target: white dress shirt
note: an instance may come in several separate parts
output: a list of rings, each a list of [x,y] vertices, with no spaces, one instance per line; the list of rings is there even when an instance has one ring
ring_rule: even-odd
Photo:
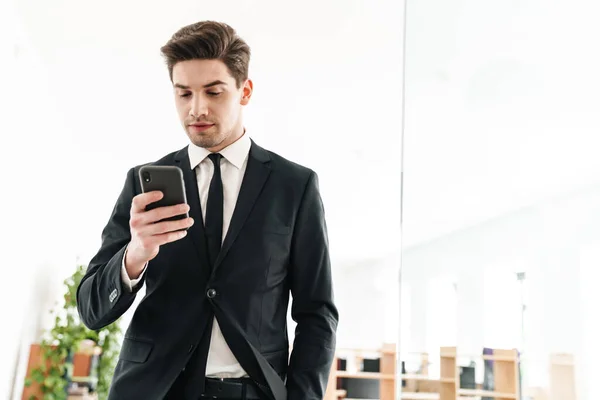
[[[222,240],[225,238],[237,200],[247,164],[248,157],[251,145],[251,140],[245,132],[242,137],[232,144],[220,151],[221,157],[221,174],[223,186],[223,235]],[[229,378],[243,377],[247,375],[231,351],[224,338],[215,317],[213,325],[206,369],[206,376],[210,377]],[[206,209],[210,183],[214,170],[214,165],[208,157],[210,153],[207,149],[190,144],[188,148],[190,167],[196,171],[197,181],[203,218],[205,221]],[[123,259],[121,275],[126,287],[132,290],[140,281],[145,271],[136,279],[130,279],[126,271]]]

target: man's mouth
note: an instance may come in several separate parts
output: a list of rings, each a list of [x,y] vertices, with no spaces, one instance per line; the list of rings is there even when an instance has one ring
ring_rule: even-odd
[[[211,128],[215,124],[205,123],[196,123],[188,125],[192,131],[197,132],[202,132],[207,130]]]

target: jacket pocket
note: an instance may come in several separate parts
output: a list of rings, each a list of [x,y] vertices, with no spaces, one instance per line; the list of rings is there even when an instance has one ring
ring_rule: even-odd
[[[146,362],[151,352],[153,347],[153,343],[149,341],[144,341],[136,339],[126,337],[123,342],[119,358],[128,361],[138,363],[142,363]]]

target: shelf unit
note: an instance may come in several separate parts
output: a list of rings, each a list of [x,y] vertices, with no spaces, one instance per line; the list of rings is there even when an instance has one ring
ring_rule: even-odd
[[[548,365],[549,385],[545,387],[530,387],[525,389],[524,395],[527,399],[534,400],[578,400],[577,396],[575,370],[575,359],[572,354],[562,353],[554,353],[549,355]]]
[[[346,392],[337,388],[337,382],[339,378],[362,379],[366,379],[379,380],[380,400],[394,400],[396,379],[396,349],[395,344],[385,344],[379,349],[338,349],[337,353],[332,366],[328,385],[324,400],[331,400],[346,399]],[[340,353],[352,353],[356,360],[361,360],[360,353],[367,353],[378,354],[380,359],[380,372],[342,371],[338,371],[337,368]]]
[[[440,347],[440,374],[439,397],[440,400],[456,400],[458,395],[459,383],[456,347]]]
[[[575,372],[575,362],[573,354],[551,354],[549,361],[550,389],[550,400],[556,400],[563,399],[574,400],[577,398]]]
[[[401,399],[406,400],[478,400],[483,397],[498,400],[519,400],[519,356],[517,350],[506,350],[494,349],[492,355],[475,355],[481,359],[493,361],[494,375],[494,391],[460,388],[459,369],[457,358],[464,356],[457,354],[457,347],[440,347],[440,379],[428,377],[427,357],[422,358],[421,374],[402,374],[400,379],[411,383],[419,390],[412,391],[404,389],[401,395]],[[380,353],[380,372],[367,372],[337,371],[338,358],[337,354],[332,368],[325,400],[333,400],[346,399],[346,393],[336,388],[338,378],[365,379],[379,380],[380,390],[380,400],[393,400],[396,389],[396,352],[395,345],[385,345],[379,350],[345,349],[339,349],[340,353],[355,353],[358,360],[360,353]],[[426,386],[414,385],[415,382],[429,384]]]
[[[92,362],[92,354],[100,355],[100,348],[92,344],[92,347],[86,347],[75,353],[72,360],[72,370],[69,379],[73,382],[82,381],[86,381],[90,379],[89,375]],[[33,370],[41,366],[43,361],[42,346],[38,343],[34,343],[30,345],[28,362],[27,367],[26,378],[30,378]],[[27,400],[32,396],[41,399],[43,394],[40,385],[34,381],[30,387],[24,386],[21,396],[21,400]],[[90,395],[86,398],[94,400],[96,398]],[[50,362],[46,360],[46,367],[50,367]],[[83,343],[88,345],[90,343]]]
[[[339,378],[379,380],[379,400],[394,400],[396,389],[397,354],[395,344],[385,344],[379,349],[338,349],[333,363],[326,394],[324,400],[337,400],[341,399],[350,400],[354,400],[346,397],[346,392],[337,388],[337,382]],[[401,395],[401,399],[406,400],[439,400],[439,395],[437,389],[439,381],[428,376],[428,355],[420,352],[421,360],[421,373],[417,374],[402,374],[400,378],[410,384],[411,388],[420,388],[421,385],[432,385],[436,389],[426,392],[406,391],[405,388]],[[378,354],[380,359],[380,372],[342,371],[337,371],[338,360],[341,354],[346,354],[351,357],[355,357],[356,364],[360,364],[363,354]]]
[[[440,364],[441,368],[440,381],[440,400],[459,400],[485,397],[500,400],[520,400],[519,379],[519,358],[517,350],[507,350],[493,349],[493,355],[479,355],[482,359],[494,361],[494,391],[490,391],[477,389],[466,389],[460,388],[460,382],[458,374],[457,356],[456,347],[442,347],[440,353]]]

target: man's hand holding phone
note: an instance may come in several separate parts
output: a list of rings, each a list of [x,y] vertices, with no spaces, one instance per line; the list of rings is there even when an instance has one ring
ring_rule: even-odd
[[[159,207],[146,211],[147,206],[163,198],[163,193],[159,191],[152,191],[138,195],[133,198],[130,214],[130,226],[131,240],[128,247],[125,259],[125,267],[130,278],[135,279],[141,274],[147,262],[151,260],[157,256],[161,245],[179,240],[186,236],[188,228],[192,226],[194,222],[192,218],[187,218],[165,221],[165,219],[187,213],[190,207],[186,204]]]

